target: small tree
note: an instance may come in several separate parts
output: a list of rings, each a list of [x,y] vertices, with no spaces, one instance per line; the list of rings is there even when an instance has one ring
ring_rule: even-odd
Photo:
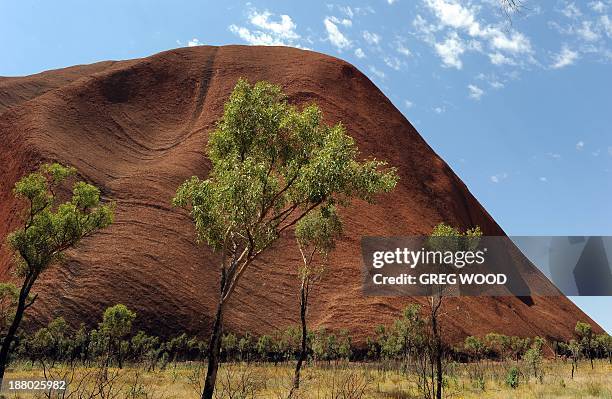
[[[474,336],[469,336],[465,338],[464,345],[465,350],[468,352],[472,359],[478,362],[482,359],[485,353],[485,345],[482,340],[478,337]]]
[[[329,254],[334,249],[336,240],[342,233],[342,224],[334,206],[327,206],[310,213],[298,222],[295,231],[296,239],[303,263],[297,272],[300,278],[300,291],[299,295],[300,301],[301,343],[293,380],[293,385],[288,397],[292,397],[295,390],[299,389],[301,367],[307,356],[307,324],[308,302],[312,286],[322,276],[324,269],[324,262]],[[317,265],[316,260],[318,254],[324,261]]]
[[[602,333],[596,337],[597,346],[601,352],[601,357],[607,357],[610,364],[612,364],[612,336],[606,333]]]
[[[272,339],[269,335],[261,335],[257,341],[256,346],[256,350],[259,356],[260,360],[264,361],[268,360],[269,356],[272,351],[273,344]]]
[[[572,364],[571,375],[571,379],[575,378],[574,377],[575,372],[577,371],[578,361],[580,359],[581,351],[581,347],[580,343],[573,339],[572,339],[567,346],[567,349],[571,358]]]
[[[429,321],[431,329],[431,345],[432,363],[435,368],[435,376],[432,371],[431,382],[431,394],[438,399],[442,399],[443,381],[443,351],[439,313],[442,306],[444,293],[444,287],[435,284],[432,288],[432,293],[429,299]],[[478,245],[482,232],[478,226],[474,228],[462,232],[458,229],[440,222],[434,228],[429,238],[426,243],[427,249],[441,251],[461,251],[474,250]]]
[[[420,311],[420,306],[416,304],[410,304],[404,309],[400,318],[395,320],[393,327],[393,335],[397,336],[399,355],[403,357],[404,361],[407,367],[410,362],[410,356],[413,352],[417,355],[423,355],[423,349],[425,341],[425,322],[421,316]]]
[[[136,313],[131,311],[124,304],[118,304],[106,309],[103,315],[103,319],[99,326],[99,331],[106,344],[107,354],[105,367],[108,367],[112,357],[116,357],[120,369],[122,367],[122,361],[123,357],[122,348],[122,341],[132,332],[132,323],[136,317]]]
[[[592,328],[590,324],[578,321],[575,327],[575,333],[581,346],[583,350],[590,360],[591,365],[592,369],[594,368],[593,357],[593,333]]]
[[[348,204],[351,198],[359,198],[371,201],[376,193],[392,190],[398,178],[393,170],[383,170],[386,164],[376,160],[358,162],[359,154],[354,140],[346,134],[343,125],[328,126],[324,124],[321,112],[315,104],[299,111],[289,103],[279,87],[265,82],[260,82],[252,86],[242,79],[237,84],[224,108],[224,113],[215,130],[210,133],[207,154],[212,166],[206,181],[193,176],[180,186],[173,201],[174,205],[187,208],[195,224],[198,239],[221,253],[221,261],[217,310],[211,332],[206,379],[202,399],[212,399],[216,381],[225,308],[241,277],[253,262],[283,234],[311,212],[320,207],[328,207],[337,203]]]
[[[60,204],[58,198],[60,185],[77,171],[73,168],[63,166],[57,163],[42,165],[38,170],[24,177],[16,183],[14,190],[16,197],[26,203],[23,218],[23,225],[9,235],[8,242],[15,254],[15,272],[18,277],[23,278],[17,301],[14,315],[3,341],[0,353],[0,379],[2,379],[8,362],[11,345],[26,311],[35,301],[36,295],[30,297],[30,293],[39,276],[51,266],[61,261],[66,250],[73,247],[84,238],[111,224],[113,219],[113,211],[111,206],[101,205],[99,188],[82,181],[76,182],[72,188],[72,196],[69,201]]]
[[[545,342],[544,338],[539,337],[535,337],[531,346],[526,352],[524,356],[524,360],[528,368],[532,371],[535,378],[543,378],[541,367],[543,359],[542,349]]]

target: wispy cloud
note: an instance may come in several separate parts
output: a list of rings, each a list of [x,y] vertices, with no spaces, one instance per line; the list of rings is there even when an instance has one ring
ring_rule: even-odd
[[[404,45],[403,43],[399,42],[398,44],[397,42],[396,48],[395,48],[398,53],[403,55],[407,57],[410,57],[412,54],[411,50]]]
[[[484,23],[476,18],[479,8],[453,0],[424,0],[426,7],[435,16],[437,23],[428,22],[423,16],[417,14],[413,24],[422,39],[431,45],[442,59],[444,66],[461,69],[462,65],[460,57],[467,49],[487,54],[494,65],[511,64],[518,64],[517,57],[524,56],[526,60],[531,61],[533,49],[529,38],[522,33],[512,29],[508,30],[496,25]],[[436,32],[446,32],[445,40],[441,42],[436,39]]]
[[[606,4],[601,1],[593,1],[589,3],[589,7],[594,11],[600,13],[602,13],[606,11],[608,7]]]
[[[585,143],[582,141],[578,141],[576,144],[576,150],[580,151],[584,149]]]
[[[395,70],[399,70],[401,69],[402,63],[398,58],[394,57],[385,56],[383,59],[384,63],[390,68]]]
[[[356,57],[361,58],[365,58],[366,56],[364,52],[361,48],[357,48],[354,53]]]
[[[193,38],[187,42],[188,47],[192,47],[197,46],[203,45],[202,44],[198,38]]]
[[[505,172],[490,176],[490,181],[493,183],[498,183],[508,178],[508,173]]]
[[[444,42],[439,43],[435,43],[435,49],[438,54],[441,58],[443,63],[443,66],[448,67],[453,67],[457,69],[462,69],[463,65],[460,57],[465,51],[465,47],[463,43],[455,31],[448,36]]]
[[[445,106],[436,106],[438,107],[434,107],[433,110],[435,113],[440,114],[444,113],[446,110]]]
[[[375,33],[374,33],[367,31],[363,31],[362,35],[364,39],[368,44],[373,45],[377,45],[379,44],[381,40],[381,36]]]
[[[334,17],[326,17],[323,21],[327,34],[327,38],[334,47],[341,51],[346,48],[350,47],[351,43],[349,39],[341,32],[337,25],[332,19]]]
[[[480,100],[484,93],[484,90],[477,86],[469,83],[468,87],[469,93],[469,97],[475,100]]]
[[[572,50],[567,46],[563,46],[560,52],[553,56],[553,63],[550,67],[554,69],[559,69],[573,64],[579,57],[578,52]]]
[[[368,68],[371,73],[381,79],[385,79],[386,75],[383,71],[381,71],[375,67],[373,66],[369,66]]]
[[[277,17],[267,10],[261,12],[255,9],[250,9],[247,16],[249,23],[253,27],[248,27],[231,24],[229,30],[246,42],[253,45],[277,45],[298,46],[297,41],[300,37],[296,30],[297,27],[290,16],[284,14]]]
[[[574,19],[579,17],[583,14],[573,1],[572,3],[568,3],[560,10],[563,15],[565,15],[567,18]]]
[[[409,100],[405,100],[404,103],[405,108],[408,109],[412,108],[414,105],[414,103],[413,102]]]

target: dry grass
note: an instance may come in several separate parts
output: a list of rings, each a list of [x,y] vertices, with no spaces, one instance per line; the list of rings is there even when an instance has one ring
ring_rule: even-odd
[[[574,379],[570,379],[571,367],[569,363],[548,361],[544,363],[542,379],[528,378],[522,373],[519,387],[513,390],[505,385],[505,377],[510,364],[492,363],[450,365],[445,381],[446,388],[445,397],[456,399],[496,398],[500,399],[581,398],[612,398],[612,365],[602,361],[596,362],[594,371],[586,361],[580,364]],[[136,366],[109,370],[108,378],[111,382],[104,387],[97,370],[80,367],[71,373],[66,366],[55,367],[52,371],[51,378],[67,377],[72,378],[70,398],[186,399],[199,397],[206,366],[196,363],[180,363],[155,372],[146,372]],[[350,364],[308,366],[303,371],[302,388],[295,398],[302,399],[420,398],[415,376],[394,370],[387,370],[371,364],[350,363]],[[285,398],[289,392],[293,369],[291,365],[249,364],[224,364],[218,373],[217,398],[232,399],[267,398]],[[42,370],[21,364],[8,372],[6,377],[12,379],[42,377]],[[42,398],[47,396],[29,394],[10,395],[6,398]],[[475,373],[482,376],[481,380],[474,380]]]

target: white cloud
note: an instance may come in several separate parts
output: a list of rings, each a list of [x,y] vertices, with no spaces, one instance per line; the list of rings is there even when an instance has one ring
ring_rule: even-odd
[[[447,67],[453,67],[457,69],[462,69],[463,64],[460,57],[465,51],[465,46],[455,31],[448,36],[444,42],[439,43],[435,43],[434,47],[436,51],[441,58],[444,66]]]
[[[491,39],[491,46],[496,49],[503,50],[513,53],[528,53],[532,52],[530,40],[520,32],[513,32],[510,37],[500,30],[496,28],[488,28],[485,32],[485,36],[489,36]]]
[[[600,149],[597,149],[591,153],[594,157],[598,157],[600,155],[601,151]]]
[[[483,81],[484,81],[490,85],[493,89],[500,89],[504,87],[504,84],[499,78],[496,74],[489,74],[479,73],[476,77],[476,79]]]
[[[474,11],[466,8],[452,0],[451,1],[441,0],[426,0],[425,3],[436,15],[442,24],[458,29],[460,28],[475,32],[481,28],[475,18]]]
[[[608,15],[604,15],[600,17],[599,23],[602,29],[606,34],[609,38],[612,38],[612,21],[609,17]]]
[[[339,10],[349,17],[350,18],[352,19],[355,13],[354,13],[353,9],[349,6],[338,6]]]
[[[514,65],[515,61],[499,52],[495,52],[495,53],[488,54],[490,59],[491,63],[495,65]]]
[[[269,34],[259,31],[252,31],[245,27],[241,27],[234,24],[229,26],[229,30],[233,33],[237,35],[246,42],[252,45],[265,45],[269,46],[278,45],[286,45],[283,41],[276,38]]]
[[[565,7],[561,10],[561,13],[565,15],[568,18],[574,19],[579,17],[583,14],[582,13],[579,9],[575,4],[576,3],[567,3]]]
[[[582,25],[578,28],[576,29],[576,33],[583,39],[586,41],[595,41],[599,39],[600,37],[599,33],[595,32],[592,27],[592,22],[590,21],[582,21]]]
[[[397,52],[407,57],[410,57],[412,54],[409,48],[405,47],[402,43],[398,43],[396,49]]]
[[[365,58],[366,56],[364,52],[361,48],[357,48],[354,53],[356,57],[361,58]]]
[[[580,151],[583,150],[585,143],[582,141],[578,141],[576,145],[576,150]]]
[[[475,100],[479,101],[484,93],[484,91],[476,85],[470,84],[467,86],[469,90],[469,97]]]
[[[383,60],[387,66],[395,70],[400,70],[402,63],[398,58],[394,57],[389,57],[385,56]]]
[[[570,49],[566,46],[563,46],[560,52],[553,57],[553,64],[550,66],[554,69],[558,69],[571,65],[578,59],[579,55],[578,53]]]
[[[378,34],[367,31],[363,31],[363,37],[366,42],[371,45],[378,45],[381,39],[381,38]]]
[[[539,181],[544,182],[548,182],[548,181],[547,177],[541,176],[543,177],[539,177]]]
[[[409,100],[405,100],[404,103],[405,108],[408,109],[412,108],[414,105],[414,103],[413,102]]]
[[[326,17],[323,22],[328,35],[328,39],[331,43],[334,46],[340,50],[344,49],[350,46],[351,44],[350,40],[341,32],[336,24],[332,21],[330,17]]]
[[[189,48],[190,47],[199,46],[203,44],[203,43],[200,42],[198,38],[194,38],[190,40],[189,40],[187,44]]]
[[[504,173],[500,173],[495,175],[490,176],[490,178],[491,182],[496,183],[498,183],[503,180],[507,179],[508,175],[505,171]]]
[[[229,26],[229,30],[246,42],[253,45],[274,45],[297,46],[296,41],[300,39],[300,35],[296,31],[297,27],[289,15],[280,15],[277,19],[273,14],[268,11],[259,12],[255,9],[251,9],[248,14],[249,23],[255,28],[251,29],[233,24]]]
[[[608,6],[601,1],[593,1],[589,3],[590,8],[594,11],[601,13],[605,12]]]
[[[352,25],[352,20],[350,19],[345,18],[341,19],[334,16],[328,18],[333,22],[333,23],[342,25],[346,27],[351,27]]]
[[[373,66],[369,66],[369,68],[370,72],[376,76],[381,79],[385,79],[386,76],[384,72],[379,70],[375,67]]]
[[[516,63],[501,52],[516,55],[528,55],[528,62],[533,62],[531,55],[533,51],[529,38],[523,34],[514,30],[509,31],[503,27],[479,22],[477,18],[478,7],[464,6],[462,2],[455,0],[424,0],[426,5],[438,19],[438,25],[428,23],[421,15],[417,15],[413,22],[414,26],[421,35],[423,40],[434,47],[443,60],[444,66],[453,66],[459,68],[460,63],[458,56],[448,57],[448,52],[444,52],[446,56],[446,62],[439,50],[441,44],[435,40],[434,34],[439,31],[446,30],[448,37],[455,36],[455,42],[462,41],[459,36],[460,32],[466,33],[469,39],[464,40],[468,42],[469,46],[462,46],[464,50],[483,52],[486,44],[493,52],[489,55],[491,62],[497,65]]]
[[[270,12],[266,11],[260,13],[253,9],[249,16],[251,24],[262,29],[270,32],[280,38],[293,40],[301,37],[295,32],[296,26],[289,15],[280,15],[280,21],[273,21],[269,18],[273,16]]]
[[[397,0],[387,0],[388,4],[390,5],[394,4]]]
[[[557,153],[554,153],[550,152],[546,154],[548,156],[553,159],[557,160],[561,159],[561,155]]]
[[[443,106],[438,106],[434,108],[433,107],[434,112],[438,114],[441,114],[445,112],[446,110],[447,109]]]

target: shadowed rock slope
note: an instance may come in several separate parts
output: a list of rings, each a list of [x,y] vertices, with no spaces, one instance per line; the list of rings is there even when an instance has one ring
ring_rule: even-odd
[[[77,167],[83,178],[101,188],[104,198],[116,202],[116,222],[111,228],[83,242],[78,251],[70,252],[64,265],[50,269],[34,288],[41,296],[31,311],[29,325],[37,325],[61,314],[72,323],[96,323],[105,307],[121,302],[138,312],[138,327],[166,335],[185,330],[191,333],[206,332],[216,305],[218,256],[195,244],[193,227],[186,213],[169,205],[177,186],[191,175],[205,176],[211,165],[202,153],[210,131],[222,113],[223,105],[239,76],[252,81],[265,80],[281,85],[294,104],[318,103],[328,123],[343,122],[364,155],[384,159],[398,168],[400,183],[392,194],[381,196],[376,206],[358,202],[343,212],[346,233],[332,257],[328,273],[312,295],[311,327],[349,328],[360,342],[377,324],[389,322],[407,302],[422,299],[364,297],[361,292],[360,243],[361,236],[426,234],[440,221],[464,228],[479,225],[487,235],[499,235],[503,232],[443,160],[438,157],[406,119],[368,78],[345,61],[313,52],[281,47],[200,47],[172,50],[142,59],[99,63],[45,72],[31,76],[0,79],[0,240],[16,226],[19,208],[10,191],[17,179],[43,162],[56,160]],[[532,298],[533,303],[513,297],[448,299],[443,333],[448,340],[494,331],[510,334],[569,338],[577,320],[591,320],[565,297]],[[245,275],[234,297],[226,321],[228,330],[260,333],[298,323],[296,269],[300,259],[292,238],[283,239]],[[5,248],[0,251],[0,275],[9,280],[10,257]]]

